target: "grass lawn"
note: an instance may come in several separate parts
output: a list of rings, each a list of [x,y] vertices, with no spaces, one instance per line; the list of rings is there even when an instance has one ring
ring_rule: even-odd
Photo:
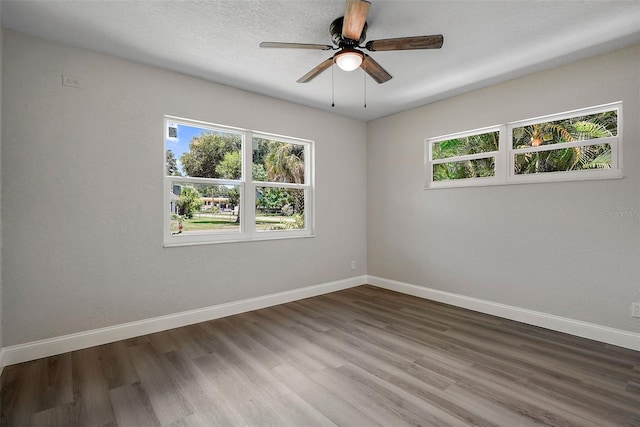
[[[207,214],[195,214],[192,219],[185,219],[182,221],[183,229],[183,233],[194,232],[207,232],[205,231],[216,232],[221,231],[226,232],[239,230],[239,223],[236,223],[237,217],[236,215],[222,213],[218,214]],[[283,223],[295,221],[291,218],[278,215],[258,215],[256,218],[256,230],[262,230],[284,228]],[[176,219],[172,219],[170,228],[172,233],[178,233],[178,223]]]
[[[219,231],[220,230],[230,231],[239,229],[239,223],[236,223],[237,216],[228,214],[196,214],[192,219],[184,219],[182,222],[184,232]],[[178,222],[176,219],[172,219],[171,224],[171,232],[174,233],[178,232]]]

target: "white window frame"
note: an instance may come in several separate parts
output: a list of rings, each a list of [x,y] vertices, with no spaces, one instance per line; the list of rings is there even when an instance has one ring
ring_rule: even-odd
[[[425,139],[425,156],[424,160],[426,180],[425,189],[466,187],[500,185],[554,182],[611,179],[618,179],[623,178],[622,166],[623,102],[616,102],[523,120],[500,125],[482,128]],[[534,147],[529,147],[513,149],[512,129],[535,124],[554,121],[580,116],[602,113],[609,111],[616,111],[618,119],[617,136]],[[548,151],[580,146],[600,145],[608,143],[611,147],[611,168],[601,169],[550,172],[533,174],[515,174],[515,156],[522,153]],[[433,159],[433,144],[451,139],[459,138],[486,133],[499,131],[499,151],[463,156],[457,156],[444,159]],[[495,177],[480,177],[443,181],[433,181],[433,164],[445,163],[483,158],[495,157]]]
[[[426,188],[445,188],[495,185],[500,183],[500,178],[499,169],[502,165],[501,157],[503,157],[500,150],[469,155],[457,156],[441,159],[433,159],[433,145],[439,142],[494,132],[499,132],[499,147],[503,147],[505,134],[504,129],[500,126],[491,126],[478,129],[450,134],[432,138],[428,138],[425,142],[425,160],[427,181]],[[437,164],[448,163],[495,157],[495,169],[494,176],[490,177],[480,177],[455,180],[441,181],[433,181],[433,166]]]
[[[506,127],[507,133],[510,137],[507,146],[508,175],[507,181],[514,184],[590,180],[622,178],[622,113],[622,102],[614,103],[591,107],[509,123]],[[514,149],[511,136],[513,129],[534,124],[561,120],[575,117],[601,113],[616,110],[618,119],[617,136],[601,138],[534,147],[529,147]],[[603,144],[609,144],[611,148],[611,169],[601,169],[566,171],[549,172],[534,174],[515,174],[515,155],[530,152],[552,151],[560,149]]]
[[[164,245],[166,247],[267,240],[309,237],[314,237],[314,141],[222,125],[168,115],[164,116],[163,167],[164,182],[163,189],[163,199],[164,221],[163,225]],[[216,132],[233,133],[241,136],[242,146],[242,166],[241,178],[237,180],[175,176],[166,176],[166,145],[168,124],[173,123],[200,128]],[[227,233],[182,234],[172,235],[170,228],[171,212],[169,212],[170,198],[174,183],[178,182],[201,183],[215,185],[233,185],[239,187],[240,225],[240,230]],[[252,181],[253,136],[267,139],[304,146],[305,175],[304,184]],[[305,215],[304,220],[305,228],[298,230],[283,230],[261,231],[256,230],[255,199],[256,187],[270,187],[302,189],[305,193]]]

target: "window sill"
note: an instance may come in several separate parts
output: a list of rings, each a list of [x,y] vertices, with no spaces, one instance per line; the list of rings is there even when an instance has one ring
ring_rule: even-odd
[[[578,176],[574,175],[567,175],[563,172],[558,172],[559,175],[550,176],[556,173],[550,173],[543,175],[518,176],[513,178],[506,182],[490,178],[471,178],[463,180],[453,181],[448,182],[444,181],[425,186],[424,190],[436,190],[458,188],[498,186],[527,184],[546,183],[575,182],[600,180],[623,179],[624,177],[621,170],[611,171],[611,173],[604,174],[598,173],[598,174]]]
[[[293,235],[279,236],[271,235],[263,237],[260,236],[256,237],[252,237],[232,239],[201,241],[171,242],[165,242],[162,247],[167,248],[191,246],[213,245],[233,243],[258,242],[265,241],[280,240],[297,239],[312,238],[316,237],[315,234],[302,234],[298,235]]]

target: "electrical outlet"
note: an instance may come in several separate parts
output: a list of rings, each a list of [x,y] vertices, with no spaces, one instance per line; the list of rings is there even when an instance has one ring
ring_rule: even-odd
[[[351,270],[355,270],[356,268],[356,262],[355,260],[351,260]]]
[[[640,302],[633,302],[631,305],[631,316],[634,317],[640,318]]]
[[[77,88],[82,88],[82,83],[80,78],[68,75],[63,74],[62,77],[62,85],[65,86]]]

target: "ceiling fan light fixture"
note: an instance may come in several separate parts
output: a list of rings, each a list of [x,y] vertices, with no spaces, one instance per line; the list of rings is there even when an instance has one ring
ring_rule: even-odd
[[[441,49],[445,38],[440,34],[371,40],[364,44],[368,27],[367,18],[371,4],[371,0],[346,0],[344,16],[336,19],[330,24],[329,29],[331,40],[336,47],[330,45],[311,43],[262,42],[259,47],[266,48],[284,48],[322,50],[338,50],[338,52],[329,57],[298,79],[297,83],[308,83],[329,68],[334,69],[333,65],[337,64],[340,69],[346,71],[352,71],[360,67],[369,76],[379,84],[389,81],[392,77],[387,71],[370,56],[362,51],[365,50],[370,52],[381,51],[398,51],[422,49]]]
[[[356,50],[348,50],[346,49],[336,54],[334,59],[339,68],[345,71],[352,71],[358,68],[362,64],[364,57],[362,53]]]

